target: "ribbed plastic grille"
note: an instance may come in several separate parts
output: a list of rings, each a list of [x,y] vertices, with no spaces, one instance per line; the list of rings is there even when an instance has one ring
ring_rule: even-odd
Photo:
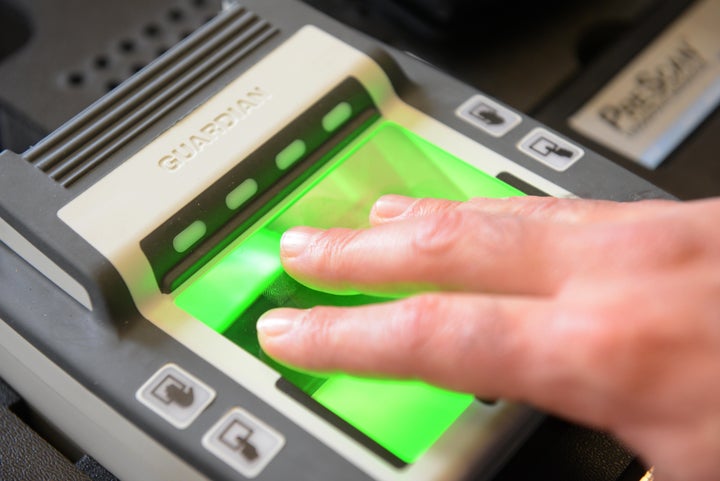
[[[240,6],[235,6],[222,13],[146,68],[94,104],[84,112],[25,153],[24,157],[60,184],[68,188],[108,159],[115,152],[171,110],[186,100],[277,33],[277,29],[254,13]]]

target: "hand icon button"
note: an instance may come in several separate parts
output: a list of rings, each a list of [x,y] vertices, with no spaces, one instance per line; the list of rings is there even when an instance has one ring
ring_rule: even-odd
[[[204,409],[212,402],[216,394],[214,390],[184,370],[173,364],[167,364],[155,373],[136,393],[136,398],[145,405],[179,429],[183,429],[189,426]]]

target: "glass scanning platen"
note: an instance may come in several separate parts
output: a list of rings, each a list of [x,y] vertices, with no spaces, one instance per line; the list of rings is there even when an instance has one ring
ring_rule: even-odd
[[[379,121],[329,162],[327,168],[302,190],[294,192],[279,211],[204,273],[188,282],[176,297],[176,305],[281,373],[283,377],[320,404],[404,463],[413,463],[436,442],[475,399],[472,395],[447,391],[415,381],[365,379],[341,374],[323,377],[295,371],[276,363],[262,352],[258,344],[255,324],[260,315],[275,307],[308,308],[317,305],[351,306],[381,301],[381,299],[363,295],[334,295],[313,290],[298,283],[284,273],[279,257],[279,243],[282,233],[291,227],[302,225],[320,228],[341,227],[359,228],[368,226],[368,217],[372,204],[383,194],[395,194],[465,200],[471,197],[505,197],[523,195],[520,191],[480,171],[409,131],[391,122]]]

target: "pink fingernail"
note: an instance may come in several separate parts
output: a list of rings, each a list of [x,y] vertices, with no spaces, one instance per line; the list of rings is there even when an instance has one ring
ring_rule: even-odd
[[[378,199],[374,205],[373,210],[373,214],[377,217],[387,219],[391,219],[401,215],[414,203],[415,199],[408,197],[397,195],[385,195]]]
[[[301,254],[306,249],[312,238],[318,231],[315,229],[301,227],[299,228],[294,228],[287,231],[282,235],[280,244],[281,254],[285,257],[295,257]]]
[[[292,330],[296,323],[301,311],[293,309],[275,309],[264,314],[258,319],[256,327],[258,334],[267,338],[275,338],[283,336]]]

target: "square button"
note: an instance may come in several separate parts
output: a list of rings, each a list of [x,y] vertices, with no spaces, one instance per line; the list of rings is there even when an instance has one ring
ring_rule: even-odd
[[[216,395],[215,391],[204,383],[175,364],[167,364],[155,373],[136,393],[136,399],[177,428],[186,429],[212,401]]]
[[[279,433],[241,408],[234,408],[212,427],[203,438],[202,443],[205,448],[241,474],[248,478],[254,478],[264,469],[283,447],[285,443],[284,437]]]
[[[564,171],[585,155],[583,149],[556,134],[542,128],[536,128],[523,138],[518,145],[518,149],[529,156],[558,171]]]
[[[520,115],[499,103],[482,95],[475,95],[457,109],[456,114],[462,119],[489,134],[495,137],[501,137],[521,123],[522,119]]]

